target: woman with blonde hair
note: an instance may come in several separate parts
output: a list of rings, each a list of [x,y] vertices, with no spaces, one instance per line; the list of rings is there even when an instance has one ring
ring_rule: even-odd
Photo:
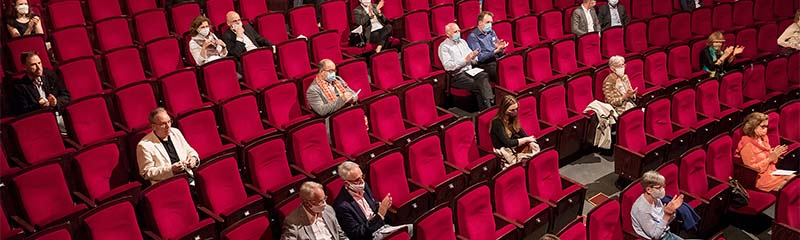
[[[503,169],[524,160],[529,159],[540,151],[538,144],[534,136],[528,136],[520,126],[518,115],[517,115],[519,106],[517,100],[512,96],[506,95],[499,104],[497,114],[492,120],[490,126],[490,131],[493,148],[495,154],[503,160]]]
[[[740,155],[744,164],[760,172],[756,184],[757,188],[763,191],[777,191],[791,179],[795,175],[785,176],[776,176],[771,174],[777,170],[776,164],[782,156],[787,150],[787,146],[783,145],[779,145],[773,148],[770,144],[767,134],[769,120],[767,115],[759,112],[753,112],[746,116],[742,129],[743,135],[735,152]]]
[[[730,63],[732,63],[735,56],[743,52],[744,46],[736,45],[738,46],[728,46],[723,51],[723,46],[726,41],[722,32],[717,31],[710,34],[707,40],[707,47],[699,54],[701,67],[704,71],[709,72],[711,77],[722,76],[728,68]]]

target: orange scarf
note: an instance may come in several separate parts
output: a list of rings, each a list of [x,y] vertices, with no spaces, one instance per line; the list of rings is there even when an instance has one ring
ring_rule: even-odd
[[[315,80],[317,84],[318,85],[329,102],[335,102],[338,97],[331,90],[328,86],[327,80],[322,78],[322,74],[318,74]],[[338,90],[339,94],[344,94],[346,90],[344,86],[340,81],[334,80],[333,83],[335,88]]]
[[[766,135],[761,137],[762,143],[763,144],[758,143],[757,139],[749,137],[750,136],[742,136],[742,137],[737,147],[736,152],[738,154],[740,154],[741,150],[748,144],[746,143],[752,143],[752,145],[762,151],[771,151],[771,150],[768,137]]]

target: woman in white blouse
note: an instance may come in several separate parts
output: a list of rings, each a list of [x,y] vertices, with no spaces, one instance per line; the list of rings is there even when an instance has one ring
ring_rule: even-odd
[[[192,21],[189,33],[191,37],[189,44],[190,51],[195,63],[199,66],[211,61],[221,58],[226,56],[228,52],[225,43],[212,33],[211,33],[210,28],[209,19],[203,16],[198,16]]]

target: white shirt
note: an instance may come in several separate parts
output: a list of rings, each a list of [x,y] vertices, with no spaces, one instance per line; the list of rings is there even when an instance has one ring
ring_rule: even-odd
[[[378,19],[376,14],[375,16],[373,12],[373,16],[370,20],[371,24],[371,32],[374,32],[383,28],[383,26]],[[365,8],[362,4],[362,8],[368,13],[370,12],[369,7],[370,9],[371,5],[366,7]]]
[[[313,233],[313,234],[316,239],[325,240],[333,240],[333,237],[330,231],[327,227],[321,213],[315,216],[311,213],[306,210],[307,215],[312,218],[311,226]]]
[[[443,66],[446,71],[455,71],[458,73],[472,69],[471,64],[477,63],[477,57],[473,58],[471,62],[466,62],[465,60],[466,56],[472,52],[467,43],[464,39],[460,39],[456,42],[449,38],[446,39],[439,45],[438,52],[440,60]]]
[[[590,13],[590,9],[585,8],[582,4],[581,7],[583,10],[585,14],[587,22],[587,32],[595,32],[594,25],[594,21]]]
[[[701,0],[695,0],[696,8],[698,8],[702,7],[701,2]]]
[[[36,87],[37,91],[39,94],[40,98],[47,98],[45,91],[43,89],[43,82],[41,78],[42,77],[37,77],[35,81],[34,79],[34,86]]]
[[[244,33],[242,37],[237,36],[237,38],[236,40],[245,44],[246,51],[249,51],[254,49],[258,47],[247,37]]]
[[[613,6],[609,5],[609,9],[611,18],[611,26],[618,26],[622,25],[621,20],[619,16],[618,8]]]
[[[365,218],[369,221],[375,217],[375,214],[369,205],[369,204],[365,198],[361,195],[348,191],[351,195],[354,198],[364,214]]]

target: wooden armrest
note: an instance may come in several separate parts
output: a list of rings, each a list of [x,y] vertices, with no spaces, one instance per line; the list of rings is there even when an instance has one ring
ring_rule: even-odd
[[[219,223],[223,223],[225,222],[223,218],[218,215],[214,213],[208,209],[202,206],[198,205],[196,208],[202,213],[208,216],[213,219],[217,222]]]
[[[220,138],[223,140],[223,144],[224,146],[225,142],[231,143],[238,147],[238,148],[242,148],[244,146],[239,142],[234,141],[231,137],[230,137],[224,134],[220,134]]]
[[[309,172],[305,171],[296,165],[292,164],[290,164],[290,169],[291,169],[300,173],[310,178],[315,179],[316,179],[316,176],[315,176]]]
[[[92,200],[88,197],[81,193],[76,191],[73,191],[72,194],[77,198],[92,208],[98,207],[97,206],[97,204]]]
[[[159,240],[161,239],[160,236],[157,235],[151,231],[147,230],[143,231],[143,232],[146,238],[147,237],[148,237],[155,240]]]
[[[470,171],[468,170],[455,165],[452,163],[448,161],[444,161],[445,165],[445,167],[451,169],[459,171],[466,174],[470,174]],[[448,172],[450,172],[449,170]]]
[[[536,200],[537,202],[546,204],[551,207],[554,208],[556,207],[556,204],[551,202],[551,201],[541,198],[540,197],[529,194],[528,193],[529,198]]]
[[[416,181],[410,178],[407,178],[407,180],[408,182],[421,188],[424,189],[429,192],[434,193],[435,193],[435,189],[432,188]]]
[[[12,221],[13,220],[24,229],[25,229],[26,232],[35,232],[36,230],[33,225],[24,220],[18,216],[14,215],[11,216]]]
[[[251,192],[261,196],[266,199],[272,199],[272,196],[269,194],[265,192],[262,192],[262,190],[252,184],[248,183],[244,183],[245,189],[251,191]]]
[[[495,222],[498,223],[497,226],[503,226],[508,224],[512,224],[513,225],[517,228],[521,228],[520,229],[524,227],[523,225],[518,223],[515,221],[501,215],[495,212],[493,214],[495,218]]]

